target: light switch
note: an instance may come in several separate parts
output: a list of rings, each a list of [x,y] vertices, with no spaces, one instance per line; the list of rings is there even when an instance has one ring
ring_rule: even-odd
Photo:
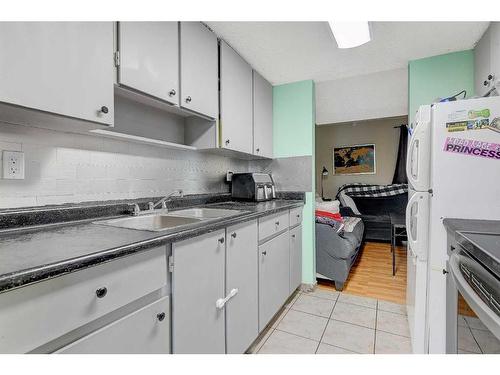
[[[25,179],[25,168],[24,153],[16,151],[3,151],[3,179]]]

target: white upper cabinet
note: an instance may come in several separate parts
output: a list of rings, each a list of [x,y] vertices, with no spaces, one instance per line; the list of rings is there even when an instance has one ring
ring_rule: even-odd
[[[180,30],[181,92],[180,105],[185,108],[209,117],[214,119],[218,118],[218,45],[216,35],[199,22],[181,22]]]
[[[254,137],[253,148],[253,154],[256,155],[271,158],[273,157],[273,102],[272,85],[254,70],[253,73],[253,133]]]
[[[0,101],[11,104],[113,126],[114,113],[113,96],[113,22],[0,22]]]
[[[253,148],[252,103],[252,67],[228,45],[222,40],[220,46],[220,107],[221,129],[221,138],[222,142],[221,147],[245,153],[252,154]]]
[[[129,88],[177,105],[179,104],[179,41],[178,22],[118,22],[118,44],[119,58],[118,83]]]
[[[492,22],[474,49],[475,89],[475,95],[483,95],[493,87],[494,78],[500,79],[500,22]]]

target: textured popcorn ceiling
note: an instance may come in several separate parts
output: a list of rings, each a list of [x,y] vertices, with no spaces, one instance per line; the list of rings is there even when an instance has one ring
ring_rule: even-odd
[[[487,27],[489,22],[371,22],[372,41],[362,46],[351,49],[338,49],[335,41],[326,22],[207,22],[217,35],[225,40],[234,48],[260,73],[273,84],[279,84],[313,78],[317,82],[326,81],[406,67],[410,60],[473,48]]]

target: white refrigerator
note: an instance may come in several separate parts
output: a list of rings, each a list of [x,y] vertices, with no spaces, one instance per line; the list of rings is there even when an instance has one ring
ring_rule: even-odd
[[[421,106],[411,127],[406,167],[409,186],[409,199],[406,211],[406,223],[408,236],[407,279],[407,309],[413,353],[446,353],[446,281],[447,241],[446,232],[442,222],[444,218],[487,219],[500,220],[500,96],[456,101]]]

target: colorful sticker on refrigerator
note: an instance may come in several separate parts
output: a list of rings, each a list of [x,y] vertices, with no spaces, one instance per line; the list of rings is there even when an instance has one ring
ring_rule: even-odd
[[[446,123],[446,127],[448,132],[456,132],[470,130],[474,130],[485,129],[489,127],[489,118],[485,118],[481,119],[464,121],[450,122]]]
[[[469,110],[468,114],[468,118],[471,119],[475,119],[479,117],[490,117],[490,110],[488,109],[483,109],[479,110]]]
[[[443,151],[462,154],[466,155],[486,158],[500,160],[500,144],[467,139],[451,137],[447,137],[444,144]]]
[[[491,122],[488,127],[488,129],[498,132],[500,132],[500,119],[499,117],[495,117]]]

